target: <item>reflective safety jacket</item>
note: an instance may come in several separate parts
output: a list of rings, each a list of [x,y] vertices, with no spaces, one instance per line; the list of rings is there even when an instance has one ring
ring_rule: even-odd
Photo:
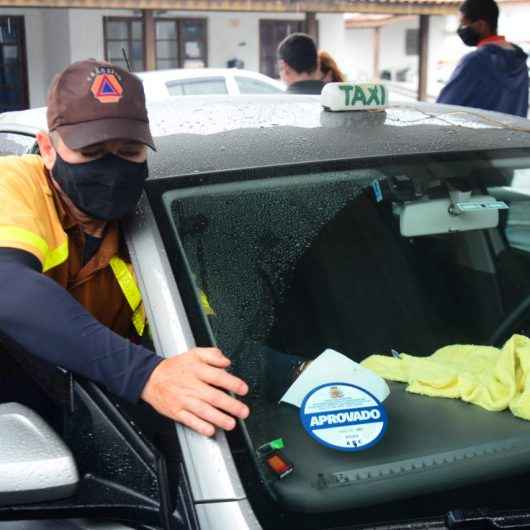
[[[34,155],[0,157],[0,247],[15,248],[31,253],[40,261],[43,272],[62,286],[100,322],[122,336],[128,337],[132,321],[137,332],[142,335],[145,325],[145,318],[139,290],[120,235],[118,223],[109,223],[99,249],[90,260],[83,266],[84,237],[81,227],[51,183],[50,177],[40,156]]]

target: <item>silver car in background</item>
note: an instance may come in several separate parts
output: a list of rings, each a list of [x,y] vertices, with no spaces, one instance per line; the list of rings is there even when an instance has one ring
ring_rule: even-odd
[[[232,68],[221,69],[215,68],[209,68],[189,69],[175,69],[141,72],[135,74],[143,80],[147,102],[164,99],[171,96],[231,95],[272,94],[279,94],[285,91],[284,85],[278,81],[262,74],[247,70]]]

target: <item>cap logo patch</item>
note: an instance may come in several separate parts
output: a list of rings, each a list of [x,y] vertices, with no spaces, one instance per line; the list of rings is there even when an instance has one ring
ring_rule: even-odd
[[[117,103],[121,98],[123,94],[123,88],[114,73],[103,73],[96,76],[91,86],[91,90],[95,98],[102,103]]]

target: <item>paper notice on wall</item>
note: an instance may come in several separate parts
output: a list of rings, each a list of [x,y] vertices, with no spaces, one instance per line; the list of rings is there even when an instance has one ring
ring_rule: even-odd
[[[192,59],[196,59],[200,57],[200,49],[199,42],[195,41],[187,41],[185,44],[185,53],[186,57]]]
[[[305,396],[314,389],[322,385],[332,383],[344,383],[357,386],[371,393],[381,402],[387,398],[390,392],[389,388],[384,379],[372,371],[353,361],[344,355],[331,349],[327,349],[308,366],[289,388],[280,401],[300,407]]]

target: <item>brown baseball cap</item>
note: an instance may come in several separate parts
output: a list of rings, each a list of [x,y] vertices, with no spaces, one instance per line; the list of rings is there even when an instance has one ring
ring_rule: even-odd
[[[155,149],[154,142],[150,132],[144,92],[142,83],[138,77],[121,68],[108,63],[91,59],[73,63],[54,78],[48,94],[47,120],[49,132],[57,131],[67,146],[72,149],[78,149],[101,142],[121,139],[137,141]]]

